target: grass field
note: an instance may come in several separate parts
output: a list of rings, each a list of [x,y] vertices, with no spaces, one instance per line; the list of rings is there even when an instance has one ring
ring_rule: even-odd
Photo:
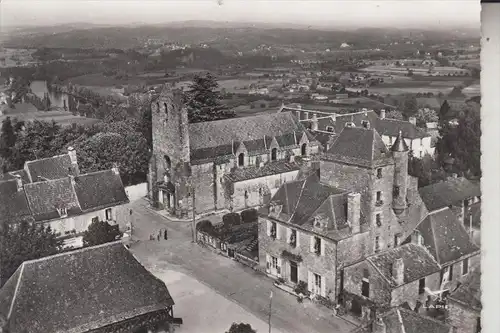
[[[100,121],[97,119],[75,116],[68,112],[60,111],[37,111],[19,112],[21,111],[25,111],[27,110],[16,109],[18,112],[11,112],[0,117],[0,122],[8,117],[15,118],[25,121],[31,121],[35,120],[51,122],[53,120],[62,126],[68,126],[73,123],[82,124],[92,124]]]

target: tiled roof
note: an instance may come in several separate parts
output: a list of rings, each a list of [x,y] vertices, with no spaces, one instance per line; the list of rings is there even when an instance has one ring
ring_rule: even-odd
[[[174,304],[166,286],[143,267],[125,247],[120,241],[56,255],[36,260],[24,262],[16,272],[0,290],[0,317],[7,322],[6,328],[12,333],[28,332],[33,333],[44,333],[57,332],[80,333],[86,332],[151,312],[163,309]]]
[[[459,203],[459,202],[472,197],[481,196],[480,186],[477,182],[473,182],[463,177],[454,178],[450,177],[447,180],[426,186],[419,189],[419,192],[429,211],[435,210]]]
[[[376,162],[381,162],[389,164],[393,162],[392,156],[379,135],[374,129],[370,129],[354,127],[347,127],[342,130],[327,152],[327,159],[332,158],[339,161],[358,165],[369,166],[376,165]]]
[[[110,170],[106,170],[82,175],[75,178],[75,184],[74,186],[79,203],[82,211],[95,210],[127,203],[128,199],[120,175]]]
[[[331,145],[336,139],[338,135],[336,135],[333,133],[326,132],[320,131],[312,131],[311,133],[316,141],[320,142],[324,148]]]
[[[236,182],[278,174],[299,170],[301,167],[298,162],[277,161],[275,162],[266,163],[263,167],[256,166],[252,166],[243,168],[235,168],[228,174],[223,177],[230,182]]]
[[[395,248],[389,249],[380,253],[370,256],[366,260],[376,267],[378,272],[394,287],[398,286],[392,275],[392,265],[396,259],[403,259],[404,267],[404,284],[407,284],[440,271],[440,267],[436,261],[424,247],[410,243]]]
[[[16,175],[20,175],[23,182],[24,183],[29,183],[30,181],[29,176],[26,170],[22,169],[20,170],[18,170],[10,172],[11,175],[15,178]]]
[[[314,174],[304,179],[286,183],[281,186],[272,198],[270,202],[283,206],[279,216],[271,215],[281,221],[297,225],[306,229],[312,229],[314,224],[314,217],[319,217],[328,224],[327,230],[321,231],[315,231],[325,236],[334,239],[338,239],[346,237],[350,235],[350,229],[347,223],[346,209],[347,201],[347,192],[343,190],[335,188],[320,182],[317,176]]]
[[[16,180],[9,180],[0,182],[0,221],[15,222],[13,221],[21,220],[25,218],[29,218],[31,214],[26,196],[24,190],[18,191],[17,182]]]
[[[401,130],[403,138],[414,139],[427,137],[431,136],[424,130],[414,125],[407,121],[385,118],[383,119],[379,119],[373,126],[376,128],[380,135],[388,135],[386,136],[396,137]]]
[[[460,286],[454,291],[449,295],[449,299],[456,301],[467,307],[469,307],[478,311],[482,310],[481,295],[481,274],[480,267],[472,270]]]
[[[447,208],[430,214],[415,228],[421,233],[424,241],[424,245],[435,258],[440,265],[445,265],[466,256],[479,252],[479,247],[473,244],[467,232],[462,224],[454,213]]]
[[[31,212],[36,221],[44,221],[61,217],[57,210],[59,208],[66,208],[68,216],[74,216],[82,213],[78,201],[71,179],[68,177],[59,179],[26,184],[24,188]]]
[[[393,308],[386,312],[380,315],[382,320],[385,325],[385,333],[451,333],[451,327],[444,323],[430,317],[421,315],[413,311],[399,307],[400,308]],[[377,332],[371,327],[375,323],[370,323],[369,325],[354,329],[351,333],[373,333]]]
[[[399,215],[398,219],[402,227],[401,233],[401,238],[406,239],[414,231],[416,227],[429,213],[418,192],[418,179],[415,177],[408,176],[407,195],[407,201],[408,205],[404,212]]]
[[[293,134],[294,131],[299,132],[304,132],[306,128],[289,112],[276,113],[214,121],[189,124],[189,130],[190,146],[191,150],[230,145],[234,142],[245,142],[267,137],[278,137],[287,134]]]
[[[68,171],[71,166],[71,161],[69,155],[65,154],[48,158],[33,160],[35,161],[27,161],[25,165],[26,165],[32,182],[38,181],[38,177],[42,177],[48,180],[59,179],[68,176],[69,171]]]

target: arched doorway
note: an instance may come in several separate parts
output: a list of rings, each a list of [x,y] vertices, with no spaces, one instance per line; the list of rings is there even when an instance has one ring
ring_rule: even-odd
[[[244,157],[245,159],[244,153],[240,153],[238,156],[238,166],[244,166]]]
[[[305,142],[303,145],[302,143],[301,150],[301,154],[302,156],[306,156],[307,154],[307,145]]]
[[[272,161],[276,161],[277,159],[277,148],[273,148],[271,151],[271,159]]]

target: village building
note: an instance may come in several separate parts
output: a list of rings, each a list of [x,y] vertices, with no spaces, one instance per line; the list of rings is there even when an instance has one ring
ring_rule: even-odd
[[[149,181],[149,194],[153,205],[178,217],[191,216],[193,205],[197,214],[213,211],[225,210],[236,211],[265,204],[284,182],[293,180],[318,168],[315,157],[320,150],[320,145],[292,113],[286,112],[198,123],[189,123],[187,109],[182,103],[181,92],[167,87],[152,104],[153,148],[150,166]]]
[[[260,216],[259,243],[259,254],[261,269],[274,278],[281,278],[291,285],[295,285],[302,281],[307,283],[309,291],[314,295],[336,299],[344,289],[345,273],[343,269],[374,254],[398,246],[426,215],[427,211],[419,198],[415,180],[407,174],[408,148],[400,135],[389,151],[376,130],[367,128],[346,127],[325,154],[321,156],[320,176],[313,174],[306,179],[286,182],[271,199],[269,209]]]
[[[386,110],[381,110],[379,116],[372,110],[363,110],[358,112],[343,114],[337,114],[333,112],[304,109],[300,106],[291,107],[282,105],[278,112],[293,112],[300,121],[314,133],[321,133],[336,136],[340,133],[347,124],[353,127],[369,127],[377,130],[383,141],[389,149],[392,146],[400,131],[413,156],[420,158],[427,154],[434,157],[435,148],[432,141],[432,136],[423,129],[416,126],[416,120],[413,116],[407,121],[385,118]]]
[[[3,175],[0,181],[0,223],[5,222],[13,224],[23,221],[49,226],[64,239],[67,246],[82,247],[82,235],[93,221],[107,221],[118,228],[118,221],[124,222],[127,217],[127,213],[124,207],[129,201],[117,167],[107,170],[83,174],[79,170],[76,151],[69,146],[68,153],[48,158],[27,161],[22,170],[14,171]]]
[[[462,284],[454,291],[449,295],[447,305],[447,315],[446,322],[454,328],[454,333],[481,333],[481,312],[482,308],[481,295],[481,273],[480,268],[477,268],[469,273],[469,274]]]
[[[10,278],[0,290],[0,332],[19,333],[47,333],[66,332],[77,333],[143,332],[173,333],[175,325],[183,323],[181,318],[174,318],[173,310],[174,302],[165,284],[146,270],[124,246],[120,241],[63,253],[35,260],[25,261]]]
[[[480,246],[481,189],[478,181],[469,180],[463,177],[459,177],[454,174],[446,180],[423,187],[419,189],[419,193],[427,208],[431,212],[439,211],[447,207],[451,209],[465,228],[476,245]]]
[[[422,332],[431,333],[454,333],[451,327],[437,320],[419,314],[411,310],[400,307],[395,307],[386,312],[379,315],[367,325],[355,329],[350,333],[418,333]]]

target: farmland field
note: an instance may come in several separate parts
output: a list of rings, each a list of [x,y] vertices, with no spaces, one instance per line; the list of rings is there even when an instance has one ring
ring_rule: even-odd
[[[51,122],[53,120],[62,126],[68,126],[73,123],[84,124],[92,124],[100,121],[97,119],[75,116],[68,112],[60,111],[31,111],[29,112],[20,112],[16,113],[12,112],[6,115],[0,116],[0,122],[4,120],[8,116],[17,118],[24,121],[31,121],[35,120]]]

